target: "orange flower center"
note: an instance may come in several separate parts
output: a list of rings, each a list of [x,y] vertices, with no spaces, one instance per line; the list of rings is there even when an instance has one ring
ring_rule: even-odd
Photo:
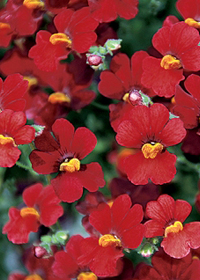
[[[187,18],[185,21],[185,23],[192,27],[196,28],[200,28],[200,22],[197,21],[192,18]]]
[[[143,152],[144,157],[148,159],[149,158],[154,159],[157,155],[157,154],[162,152],[163,148],[163,145],[159,143],[153,144],[153,145],[149,143],[147,143],[143,145],[141,151],[142,149],[142,154]]]
[[[98,279],[96,275],[92,272],[82,272],[78,275],[77,280],[97,280]]]
[[[23,3],[23,5],[27,7],[29,9],[43,9],[45,5],[44,2],[43,2],[39,0],[24,0]]]
[[[71,100],[70,97],[61,92],[56,92],[54,93],[53,93],[49,96],[48,101],[53,104],[61,104],[65,102],[70,103]]]
[[[10,30],[11,29],[10,24],[6,23],[0,22],[0,29],[5,29]]]
[[[81,170],[80,169],[80,161],[76,158],[72,158],[72,159],[68,161],[68,159],[60,165],[60,169],[58,170],[62,171],[66,171],[71,173],[77,171]]]
[[[31,207],[25,207],[21,209],[20,212],[21,217],[23,218],[30,215],[35,216],[39,221],[40,215],[36,209]],[[33,278],[36,279],[38,278]],[[31,277],[30,279],[32,279]]]
[[[16,147],[17,145],[15,143],[14,139],[11,137],[5,137],[4,135],[0,134],[0,145],[12,144],[12,145]]]
[[[165,232],[164,236],[167,237],[169,233],[177,233],[183,230],[183,226],[181,222],[180,221],[176,221],[174,224],[169,226],[165,228]]]
[[[28,81],[28,88],[30,88],[30,87],[38,84],[38,81],[36,77],[27,76],[23,76],[23,79]]]
[[[67,48],[71,48],[72,44],[72,41],[66,34],[62,33],[54,33],[56,34],[52,34],[49,40],[53,45],[64,43],[65,43]]]
[[[31,275],[30,275],[26,277],[25,276],[25,280],[43,280],[43,278],[42,278],[37,274],[33,274]]]
[[[182,67],[180,60],[179,60],[175,57],[171,55],[165,55],[162,59],[160,65],[162,67],[167,70],[170,69],[178,69]]]
[[[99,239],[99,245],[103,247],[113,246],[114,247],[119,247],[123,246],[121,244],[121,240],[113,235],[109,234],[106,234],[102,236]]]

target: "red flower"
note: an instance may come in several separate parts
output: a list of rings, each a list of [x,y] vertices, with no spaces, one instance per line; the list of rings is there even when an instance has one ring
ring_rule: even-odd
[[[30,154],[30,158],[34,170],[40,174],[47,174],[59,172],[58,176],[51,181],[56,193],[61,200],[67,202],[73,202],[81,197],[83,192],[83,186],[91,192],[97,191],[99,187],[103,187],[105,183],[103,177],[103,173],[101,167],[98,163],[82,164],[80,161],[90,153],[94,148],[97,141],[95,135],[88,129],[83,127],[79,128],[74,132],[74,127],[70,122],[64,119],[57,119],[53,125],[52,128],[55,138],[48,131],[44,131],[41,136],[36,137],[35,143],[37,150],[35,150]]]
[[[3,234],[7,234],[9,240],[14,243],[18,244],[27,243],[29,236],[30,232],[37,232],[40,225],[44,225],[48,227],[56,223],[58,218],[63,215],[63,210],[62,206],[58,205],[60,199],[56,195],[54,191],[52,186],[48,186],[44,188],[40,182],[31,186],[24,190],[23,195],[23,201],[27,205],[20,210],[16,208],[11,207],[9,211],[9,217],[10,219],[3,228]]]
[[[177,86],[175,96],[175,105],[173,108],[173,113],[174,113],[179,116],[184,123],[185,128],[190,129],[192,129],[198,126],[199,122],[200,110],[200,77],[196,75],[192,74],[186,80],[184,84],[184,85],[186,89],[190,94],[189,94],[183,90],[180,86]]]
[[[192,208],[189,203],[183,200],[178,200],[174,201],[174,199],[168,195],[161,195],[157,201],[152,201],[147,204],[146,211],[147,216],[152,219],[145,223],[145,237],[149,238],[159,236],[164,236],[161,246],[167,254],[174,258],[182,258],[186,256],[190,253],[190,248],[197,249],[200,245],[200,222],[192,222],[184,225],[182,224],[189,215]]]
[[[91,17],[88,6],[76,11],[70,9],[66,9],[59,13],[54,19],[54,23],[59,33],[52,34],[47,31],[38,31],[36,38],[36,45],[31,48],[29,52],[29,57],[34,59],[34,61],[38,68],[44,71],[56,71],[59,61],[67,58],[69,53],[73,50],[79,53],[83,53],[87,52],[90,47],[96,42],[97,36],[94,30],[98,27],[98,22]]]
[[[28,89],[28,82],[24,80],[22,76],[18,74],[14,74],[12,75],[8,75],[4,82],[0,77],[0,111],[2,111],[5,109],[11,109],[14,111],[23,111],[25,107],[25,99],[23,99],[23,97],[27,91]]]
[[[158,58],[150,57],[145,58],[143,62],[143,67],[142,82],[145,86],[154,90],[157,95],[162,96],[169,98],[175,94],[175,87],[180,81],[184,79],[183,70],[190,71],[196,71],[200,70],[200,46],[198,45],[199,41],[199,32],[195,29],[189,26],[183,22],[179,22],[174,24],[170,27],[162,27],[154,36],[152,41],[154,48],[160,52],[163,57],[162,59]]]
[[[26,118],[24,113],[22,112],[13,112],[12,110],[6,109],[4,111],[0,113],[0,166],[3,167],[12,167],[16,162],[18,160],[21,153],[17,146],[19,145],[28,144],[32,142],[34,140],[35,136],[35,130],[33,127],[26,125]]]
[[[138,247],[141,243],[144,235],[144,226],[140,223],[143,218],[143,213],[142,206],[138,204],[132,205],[130,197],[125,194],[115,199],[111,207],[105,203],[100,203],[96,210],[92,211],[89,218],[90,223],[99,233],[101,237],[91,237],[84,240],[85,244],[88,248],[84,254],[81,257],[82,264],[88,263],[90,268],[96,275],[101,277],[112,276],[119,274],[119,261],[123,254],[122,250],[125,248],[134,249]]]
[[[199,280],[200,270],[200,266],[195,264],[193,260],[192,262],[192,258],[191,254],[190,254],[185,257],[181,259],[176,259],[172,258],[166,254],[164,253],[162,249],[161,249],[153,255],[152,260],[152,266],[142,263],[141,263],[137,266],[135,274],[133,278],[133,280],[146,280],[153,279],[151,280],[162,279],[172,279],[187,280],[185,279]]]
[[[139,91],[150,96],[156,95],[153,91],[143,86],[141,82],[142,71],[142,61],[149,55],[143,51],[137,51],[131,58],[131,62],[127,55],[121,53],[114,56],[111,62],[110,66],[110,70],[106,70],[101,73],[100,78],[101,79],[99,83],[98,88],[101,94],[109,98],[116,99],[122,101],[117,104],[112,104],[109,106],[110,112],[110,121],[113,128],[116,132],[118,126],[126,117],[129,113],[133,106],[138,104],[142,104],[142,98]]]
[[[0,10],[0,47],[8,47],[13,36],[25,36],[34,34],[37,28],[39,23],[42,19],[42,12],[39,10],[42,10],[44,6],[43,2],[39,0],[33,3],[29,0],[21,0],[17,1],[13,0],[8,0],[5,7]],[[26,24],[23,23],[26,22]]]
[[[136,154],[128,156],[125,161],[125,168],[128,178],[133,184],[140,185],[147,184],[149,179],[156,184],[163,184],[171,181],[175,175],[176,171],[175,164],[176,160],[176,156],[168,152],[166,148],[180,143],[186,134],[182,121],[176,118],[169,120],[169,113],[166,107],[161,104],[154,104],[150,107],[142,106],[137,106],[133,108],[128,119],[124,121],[119,125],[116,138],[119,144],[124,146],[139,149]]]
[[[109,0],[111,1],[103,0],[88,0],[88,3],[93,17],[100,22],[108,22],[112,21],[116,19],[118,15],[123,18],[127,19],[128,20],[134,18],[138,12],[137,5],[138,7],[138,0]]]
[[[63,279],[69,280],[73,278],[74,279],[86,279],[97,280],[97,276],[91,271],[87,265],[80,265],[79,260],[79,259],[83,253],[81,249],[81,243],[82,243],[84,239],[81,235],[75,235],[71,237],[66,246],[66,252],[64,251],[57,252],[55,255],[55,261],[52,267],[52,269],[55,275],[60,278]]]
[[[193,0],[193,5],[191,5],[191,1],[189,0],[178,0],[176,3],[176,7],[179,12],[185,20],[186,23],[190,26],[200,29],[200,24],[199,20],[200,16],[200,4],[198,0],[194,1]]]

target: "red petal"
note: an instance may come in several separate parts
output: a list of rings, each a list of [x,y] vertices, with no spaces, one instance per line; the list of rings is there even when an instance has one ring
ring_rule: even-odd
[[[60,277],[67,280],[70,279],[71,279],[71,274],[73,274],[77,271],[78,267],[78,266],[75,260],[67,253],[63,251],[62,251],[55,253],[55,261],[53,264],[52,269],[54,274],[60,278]]]
[[[183,140],[186,135],[186,131],[181,120],[176,118],[174,118],[170,120],[169,121],[164,128],[160,134],[160,138],[162,139],[162,145],[163,143],[166,147],[175,145],[179,143]]]
[[[23,199],[23,200],[28,207],[34,207],[34,206],[36,203],[40,194],[42,191],[43,187],[41,183],[36,183],[38,184],[35,184],[29,187],[24,190],[22,195]]]
[[[126,92],[125,93],[125,89],[121,80],[113,73],[110,71],[106,70],[101,73],[100,78],[101,79],[98,85],[98,89],[101,94],[109,98],[116,99],[120,100]]]
[[[141,243],[144,237],[144,231],[145,229],[143,224],[140,224],[136,225],[132,228],[125,231],[123,233],[121,237],[121,239],[122,243],[125,248],[134,249],[138,247]]]
[[[111,212],[110,207],[106,204],[102,205],[104,206],[100,205],[97,210],[95,210],[90,214],[89,221],[92,226],[103,235],[106,234],[110,233],[111,229]]]
[[[83,127],[79,127],[75,132],[70,152],[74,153],[74,157],[76,157],[80,160],[81,160],[87,156],[88,154],[92,152],[95,147],[97,143],[97,139],[95,135],[88,129]]]
[[[132,204],[131,201],[130,197],[126,194],[125,195],[121,195],[119,196],[115,199],[113,204],[111,208],[112,216],[112,227],[117,229],[116,230],[119,232],[121,228],[121,224],[123,220],[126,216],[129,211]]]
[[[175,203],[174,218],[177,218],[175,219],[181,222],[184,222],[185,220],[189,215],[192,209],[192,207],[187,201],[181,200],[176,200]]]
[[[68,120],[61,118],[62,119],[57,119],[54,123],[52,127],[52,130],[54,134],[60,145],[61,149],[65,152],[71,152],[71,147],[74,135],[74,127]]]
[[[58,175],[55,179],[51,180],[51,183],[57,195],[62,201],[66,202],[71,203],[77,200],[82,196],[83,190],[83,185],[81,180],[79,179],[78,172],[71,173],[65,172],[67,173],[62,173]]]
[[[175,89],[176,85],[178,85],[180,81],[184,79],[183,73],[183,69],[173,70],[166,70],[160,66],[161,59],[159,59],[152,57],[148,57],[143,60],[143,68],[144,72],[143,72],[141,81],[144,86],[148,88],[152,88],[155,93],[161,97],[165,97],[168,98],[172,97],[175,93]]]
[[[154,237],[163,236],[164,232],[164,227],[163,229],[164,224],[162,220],[161,222],[154,220],[150,220],[148,221],[144,224],[145,226],[145,234],[144,234],[146,238],[150,238]],[[161,219],[163,219],[162,216]]]
[[[137,152],[139,153],[129,156],[125,161],[125,167],[127,175],[130,181],[134,184],[138,185],[142,185],[147,184],[149,179],[155,184],[163,184],[171,181],[174,177],[176,173],[175,163],[176,161],[176,156],[172,154],[171,154],[167,151],[163,152],[165,153],[159,154],[155,157],[157,158],[151,159],[145,159],[142,152]]]

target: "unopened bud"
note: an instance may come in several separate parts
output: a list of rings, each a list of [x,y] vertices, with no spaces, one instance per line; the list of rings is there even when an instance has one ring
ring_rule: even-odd
[[[92,54],[88,56],[87,59],[87,63],[91,66],[98,66],[103,63],[102,57],[98,55],[94,54]]]

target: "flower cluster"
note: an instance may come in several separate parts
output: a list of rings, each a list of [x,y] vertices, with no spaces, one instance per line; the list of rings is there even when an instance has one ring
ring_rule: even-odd
[[[132,25],[138,17],[140,25],[145,1],[131,0],[4,0],[0,6],[0,190],[2,194],[3,224],[2,231],[5,241],[20,245],[21,250],[16,252],[22,259],[27,272],[14,271],[10,266],[7,276],[8,280],[107,280],[200,279],[200,197],[198,183],[200,171],[200,34],[200,1],[174,0],[179,18],[168,14],[161,26],[152,36],[151,46],[145,50],[134,49]],[[162,9],[167,11],[163,1],[149,1],[149,14],[156,16]],[[131,52],[127,50],[122,33],[125,29],[129,30]],[[5,260],[10,259],[10,250],[5,250]],[[150,20],[146,14],[146,23]]]

